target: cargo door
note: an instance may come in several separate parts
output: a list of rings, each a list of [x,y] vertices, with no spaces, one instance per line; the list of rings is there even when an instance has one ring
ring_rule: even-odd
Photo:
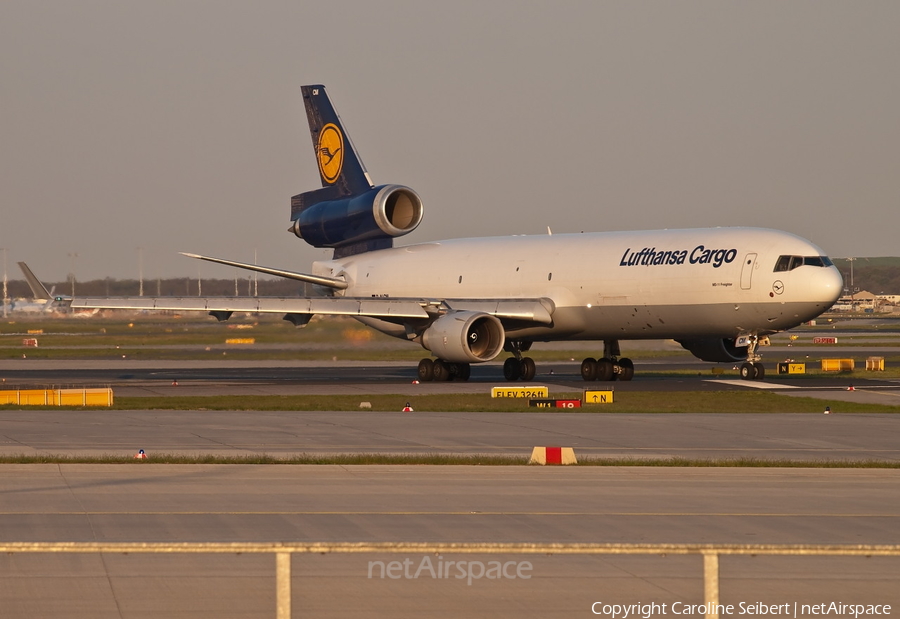
[[[749,290],[751,287],[752,274],[755,267],[757,257],[757,253],[748,253],[745,257],[743,263],[741,275],[741,289],[745,290]]]

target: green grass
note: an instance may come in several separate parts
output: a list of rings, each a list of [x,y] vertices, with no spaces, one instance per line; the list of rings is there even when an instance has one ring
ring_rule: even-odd
[[[242,456],[154,454],[143,461],[122,455],[76,456],[52,454],[40,455],[14,455],[0,456],[0,464],[133,464],[137,466],[149,464],[194,465],[412,465],[434,466],[443,465],[468,466],[523,466],[529,464],[529,456],[515,456],[482,454],[468,455],[446,454],[335,454],[331,455],[303,454],[281,457],[263,454]],[[751,458],[716,459],[661,458],[649,459],[589,457],[581,458],[576,466],[598,466],[619,467],[623,466],[662,467],[780,468],[839,468],[900,469],[900,462],[869,460],[798,460],[776,459],[770,460]]]
[[[297,348],[256,348],[252,345],[216,346],[211,350],[144,347],[56,348],[41,347],[37,348],[7,347],[0,345],[0,359],[19,359],[25,357],[32,359],[85,359],[181,360],[220,360],[259,361],[264,360],[303,361],[396,361],[409,362],[413,368],[420,358],[431,356],[429,352],[414,344],[407,343],[400,349],[373,349],[344,346],[305,349]],[[583,350],[555,351],[529,351],[530,356],[537,362],[567,362],[573,360],[578,363],[587,356],[598,356],[591,351]],[[684,357],[685,353],[662,351],[639,351],[629,357],[634,361],[672,357]]]
[[[527,412],[592,414],[657,413],[822,413],[826,404],[835,413],[900,413],[900,406],[832,401],[814,398],[790,397],[763,391],[631,392],[615,391],[613,404],[587,405],[580,409],[542,409],[530,407],[525,399],[491,398],[489,394],[385,395],[219,396],[116,397],[114,410],[269,411],[363,411],[375,414],[386,411],[400,412],[408,401],[417,414],[432,412]],[[29,407],[3,405],[0,410],[60,410],[55,407]],[[556,399],[581,398],[581,392],[551,394]],[[359,408],[362,401],[371,402],[372,410]],[[107,410],[92,406],[91,410]]]
[[[445,394],[416,396],[400,395],[377,395],[357,396],[341,395],[319,396],[230,396],[160,398],[153,397],[117,398],[116,409],[240,410],[358,411],[361,400],[372,403],[372,411],[400,411],[408,401],[417,413],[432,412],[576,412],[584,414],[599,413],[801,413],[809,412],[822,413],[825,405],[831,405],[834,412],[900,413],[900,406],[847,403],[832,403],[826,400],[783,396],[764,391],[680,392],[626,392],[616,391],[613,404],[587,405],[580,409],[541,409],[530,407],[525,399],[492,398],[487,394]],[[551,394],[556,399],[581,398],[581,392]]]
[[[191,317],[142,316],[129,320],[96,317],[85,319],[49,318],[39,321],[16,321],[0,322],[0,359],[28,358],[33,359],[113,359],[164,360],[291,360],[318,361],[334,359],[368,361],[404,361],[414,363],[429,353],[418,345],[387,336],[364,326],[352,319],[340,317],[315,317],[306,328],[299,329],[275,316],[263,316],[253,320],[236,319],[223,323],[199,313]],[[566,350],[535,350],[531,355],[539,362],[576,360],[580,362],[590,351],[576,348]],[[684,355],[682,351],[650,350],[636,352],[630,357],[640,359]],[[233,338],[254,338],[255,344],[227,345],[224,340]],[[23,347],[23,338],[36,338],[39,344],[37,348]],[[28,334],[29,330],[40,330],[44,333]]]
[[[407,361],[414,365],[421,358],[429,354],[422,349],[411,345],[408,350],[364,350],[337,347],[325,349],[320,348],[307,350],[278,348],[273,349],[255,348],[251,345],[241,345],[229,346],[225,350],[223,345],[208,351],[198,349],[156,348],[150,347],[118,348],[114,347],[90,349],[86,348],[0,348],[0,359],[16,359],[24,356],[30,359],[89,359],[176,360],[219,360],[260,361],[264,360],[301,361],[329,361],[333,360],[376,361]]]
[[[98,316],[80,319],[51,316],[0,321],[0,359],[21,358],[23,354],[32,359],[110,359],[123,358],[145,360],[202,360],[227,359],[247,361],[262,360],[386,360],[414,362],[428,354],[420,346],[389,337],[346,317],[315,317],[306,328],[298,329],[276,316],[239,317],[220,323],[201,312],[179,315],[150,314],[126,318]],[[837,329],[827,331],[840,339],[836,347],[849,357],[857,346],[873,347],[896,345],[900,338],[888,337],[878,341],[857,344],[851,340],[856,335],[867,336],[872,327],[853,324],[853,320],[841,320]],[[546,350],[539,343],[528,354],[539,362],[580,360],[587,356],[597,356],[602,345],[593,346],[581,344],[562,350]],[[689,354],[669,343],[655,349],[630,349],[626,343],[624,353],[634,360],[685,357]],[[809,332],[821,333],[823,326],[815,327],[799,327],[790,332],[801,336],[796,345],[806,345],[811,342]],[[883,324],[875,331],[900,335],[900,320],[879,317]],[[226,345],[225,340],[231,338],[255,338],[254,345]],[[34,337],[39,341],[39,348],[23,348],[22,339]],[[787,336],[780,333],[772,339],[782,345],[787,343]],[[28,330],[42,330],[41,334],[28,334]]]

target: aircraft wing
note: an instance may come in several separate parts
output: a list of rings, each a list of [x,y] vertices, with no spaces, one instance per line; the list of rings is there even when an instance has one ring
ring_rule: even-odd
[[[282,313],[286,315],[336,315],[370,317],[399,321],[414,319],[427,320],[450,311],[471,311],[487,313],[501,319],[551,324],[554,305],[549,299],[500,299],[496,300],[470,299],[449,300],[366,297],[167,297],[86,297],[71,299],[70,306],[75,309],[118,309],[143,310],[205,311],[221,319],[226,319],[234,312]]]
[[[317,314],[428,319],[429,315],[418,302],[389,299],[314,297],[303,298],[297,297],[123,297],[119,298],[77,298],[72,300],[71,308],[85,308],[147,310],[202,311],[213,312],[251,312],[297,314]]]

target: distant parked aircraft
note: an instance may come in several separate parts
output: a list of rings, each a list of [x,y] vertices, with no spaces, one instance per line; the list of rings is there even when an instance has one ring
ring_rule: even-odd
[[[33,300],[21,299],[12,299],[8,305],[4,305],[2,309],[2,314],[10,314],[25,313],[36,314],[40,313],[51,312],[55,309],[54,302],[55,298],[52,291],[48,290],[35,276],[25,262],[18,262],[18,265],[22,271],[33,293]]]

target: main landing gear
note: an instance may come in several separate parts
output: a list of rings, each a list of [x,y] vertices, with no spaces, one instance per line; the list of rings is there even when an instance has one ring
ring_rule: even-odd
[[[616,380],[627,381],[632,380],[634,373],[634,366],[632,361],[627,358],[623,358],[615,360],[605,357],[598,359],[588,358],[584,359],[581,365],[581,372],[582,378],[586,381],[612,381]]]
[[[506,359],[503,368],[504,376],[507,381],[515,381],[519,380],[528,381],[532,380],[536,374],[536,365],[533,359],[522,355],[522,352],[527,352],[531,346],[531,342],[513,341],[508,340],[504,346],[504,350],[511,352],[514,356]]]
[[[422,382],[439,381],[466,381],[470,378],[471,367],[469,363],[453,363],[444,361],[440,359],[433,360],[429,358],[424,358],[419,361],[418,368],[418,380]]]
[[[632,380],[634,373],[634,364],[629,358],[621,358],[618,340],[604,340],[604,355],[601,359],[588,358],[584,359],[581,365],[581,376],[586,381],[613,381],[617,380],[626,381]]]
[[[756,352],[760,342],[758,336],[750,336],[750,342],[748,346],[748,360],[740,366],[740,375],[743,380],[762,380],[765,375],[765,366],[760,362],[761,356]]]

